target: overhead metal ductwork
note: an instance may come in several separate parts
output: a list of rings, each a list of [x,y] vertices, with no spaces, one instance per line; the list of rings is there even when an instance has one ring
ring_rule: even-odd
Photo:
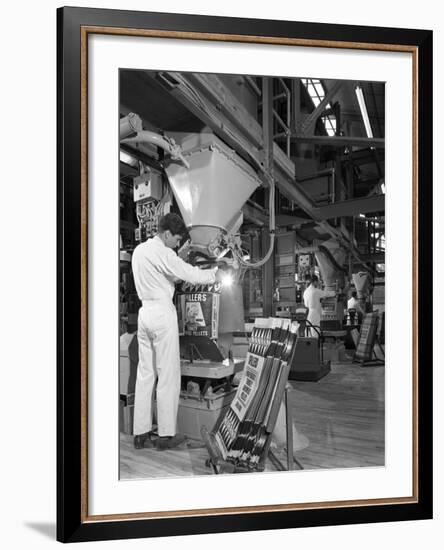
[[[134,133],[137,133],[143,130],[142,120],[141,120],[140,116],[134,113],[130,113],[124,117],[120,119],[120,125],[119,132],[120,140],[122,140]]]
[[[147,143],[159,147],[169,154],[173,160],[179,160],[187,167],[189,166],[182,155],[181,147],[175,143],[174,139],[168,137],[148,130],[143,130],[142,120],[136,113],[130,113],[120,120],[120,143],[132,144]],[[136,135],[131,137],[126,137],[135,132]]]

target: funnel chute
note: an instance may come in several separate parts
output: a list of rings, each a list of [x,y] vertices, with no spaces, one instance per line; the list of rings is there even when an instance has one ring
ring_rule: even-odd
[[[238,218],[241,208],[256,188],[260,185],[260,181],[253,169],[236,154],[214,135],[204,135],[197,146],[194,140],[185,140],[181,145],[184,157],[189,165],[189,169],[177,162],[170,162],[166,169],[167,176],[182,216],[191,236],[192,245],[205,248],[217,238],[221,231],[229,232],[233,225],[233,221]]]
[[[228,250],[243,221],[241,210],[246,201],[261,183],[255,171],[232,150],[213,134],[202,133],[187,136],[180,141],[183,157],[189,168],[182,163],[170,161],[165,167],[171,188],[190,236],[191,241],[190,248],[203,253],[207,256],[218,259]],[[236,280],[230,287],[222,288],[221,295],[219,321],[219,334],[225,334],[244,330],[244,319],[242,285]]]
[[[331,239],[318,246],[318,250],[315,254],[316,259],[319,266],[321,276],[326,290],[337,290],[344,287],[345,270],[343,266],[346,258],[346,251],[333,239]]]
[[[352,279],[357,292],[358,299],[365,299],[368,290],[371,282],[370,278],[370,274],[367,272],[360,272],[352,274]]]

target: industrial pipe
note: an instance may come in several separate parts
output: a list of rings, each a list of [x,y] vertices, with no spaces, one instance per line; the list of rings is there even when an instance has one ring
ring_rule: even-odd
[[[250,268],[257,268],[263,266],[270,258],[272,254],[274,249],[275,237],[275,183],[273,178],[270,178],[269,183],[270,184],[269,191],[269,210],[270,212],[269,219],[270,241],[269,248],[266,254],[262,259],[258,261],[253,263],[243,260],[242,255],[238,255],[237,259],[242,266]]]
[[[133,113],[129,113],[128,115],[120,119],[120,138],[121,140],[125,138],[129,135],[133,133],[137,133],[143,130],[141,118],[137,114]]]
[[[136,137],[121,139],[121,143],[149,143],[161,148],[171,155],[173,160],[180,160],[186,168],[189,168],[189,164],[182,155],[181,147],[174,142],[174,140],[151,131],[143,130],[137,132]]]

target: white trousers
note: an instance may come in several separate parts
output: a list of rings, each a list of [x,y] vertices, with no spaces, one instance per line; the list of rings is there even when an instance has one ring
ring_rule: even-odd
[[[309,312],[307,318],[307,319],[311,324],[316,326],[318,331],[319,331],[320,324],[321,320],[321,311],[317,309],[311,308],[309,308]],[[318,332],[312,328],[311,327],[308,331],[308,336],[318,338]]]
[[[134,435],[139,435],[152,430],[152,415],[153,391],[157,378],[157,387],[156,391],[158,432],[159,436],[172,436],[176,434],[176,429],[181,377],[178,326],[176,309],[171,301],[160,301],[155,300],[146,302],[139,311],[138,320],[138,333],[139,359],[135,392],[134,421]]]

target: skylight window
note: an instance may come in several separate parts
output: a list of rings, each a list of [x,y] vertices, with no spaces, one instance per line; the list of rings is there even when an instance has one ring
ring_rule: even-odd
[[[314,87],[315,87],[317,94],[318,92],[319,97],[321,97],[325,96],[325,93],[322,85],[319,80],[314,82]]]
[[[325,97],[325,91],[322,82],[318,79],[301,79],[303,84],[306,88],[315,108],[318,106]],[[321,118],[328,135],[332,136],[336,135],[336,117],[333,115],[328,115]],[[326,110],[331,109],[330,103],[327,103],[325,107]]]
[[[330,115],[331,116],[322,117],[322,120],[324,124],[326,130],[329,136],[334,136],[336,133],[336,119],[335,117]]]

